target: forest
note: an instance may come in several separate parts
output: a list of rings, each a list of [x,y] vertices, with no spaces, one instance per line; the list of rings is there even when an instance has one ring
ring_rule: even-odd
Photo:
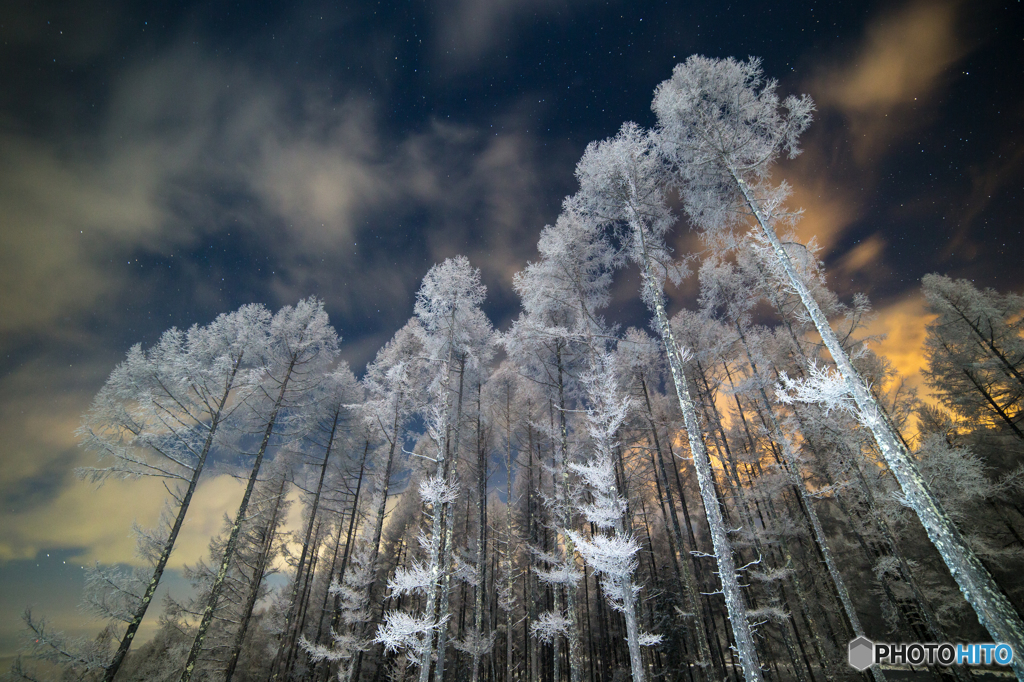
[[[844,302],[829,288],[815,245],[798,242],[787,183],[771,179],[778,158],[796,155],[815,108],[809,96],[780,98],[758,62],[690,57],[653,94],[654,128],[625,123],[614,137],[590,144],[575,169],[579,188],[539,236],[538,257],[514,277],[522,308],[506,331],[496,330],[482,309],[486,294],[479,271],[460,255],[433,266],[422,280],[412,316],[357,377],[339,357],[342,341],[317,297],[274,311],[253,303],[186,330],[171,328],[152,347],[133,346],[95,397],[76,434],[97,465],[79,472],[88,482],[155,477],[163,481],[167,500],[157,527],[135,527],[135,562],[88,568],[84,607],[107,624],[97,639],[76,639],[51,629],[43,614],[25,612],[27,647],[6,677],[13,680],[176,680],[594,682],[826,681],[920,675],[966,682],[983,669],[964,665],[873,665],[862,673],[847,664],[847,644],[858,636],[889,642],[1002,642],[1018,653],[1006,671],[1024,681],[1024,493],[1024,298],[933,273],[921,282],[928,309],[926,380],[936,402],[920,401],[864,332],[872,308],[863,294]],[[241,504],[209,544],[208,556],[186,570],[192,594],[149,611],[200,481],[227,470],[245,483]],[[615,275],[628,267],[637,269],[649,329],[621,328],[605,321]],[[694,278],[694,303],[671,315],[665,288]],[[674,253],[681,228],[698,232],[700,253]],[[156,637],[131,646],[146,617],[159,620]],[[282,527],[293,505],[301,506],[298,532]]]

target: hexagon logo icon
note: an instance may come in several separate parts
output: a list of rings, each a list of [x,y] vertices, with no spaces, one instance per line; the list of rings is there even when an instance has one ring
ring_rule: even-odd
[[[873,642],[862,636],[860,636],[850,642],[848,646],[848,659],[849,665],[859,671],[863,671],[870,667],[874,662],[874,651]]]

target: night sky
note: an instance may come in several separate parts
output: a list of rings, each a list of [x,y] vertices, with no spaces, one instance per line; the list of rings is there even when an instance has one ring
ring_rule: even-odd
[[[109,483],[100,490],[75,478],[73,468],[94,462],[76,446],[73,432],[95,392],[132,343],[152,344],[169,326],[188,327],[255,300],[275,309],[312,294],[321,296],[343,341],[343,355],[357,372],[412,313],[413,294],[430,265],[461,252],[483,271],[492,322],[504,329],[518,310],[511,277],[532,258],[541,227],[555,220],[562,197],[575,191],[573,168],[588,142],[613,135],[626,119],[650,127],[652,90],[688,55],[759,57],[784,94],[810,93],[819,107],[798,160],[785,162],[777,173],[795,186],[792,206],[806,209],[798,232],[820,244],[831,284],[845,299],[864,290],[879,312],[869,331],[889,335],[878,347],[918,386],[925,318],[918,290],[920,277],[934,270],[1004,291],[1024,289],[1024,5],[1020,2],[715,2],[606,2],[602,0],[417,0],[386,3],[81,1],[8,3],[0,15],[0,632],[0,657],[15,652],[25,606],[72,633],[93,634],[101,625],[78,611],[84,563],[132,561],[131,521],[154,524],[164,496],[157,483]],[[229,476],[204,482],[171,562],[170,590],[184,590],[179,568],[198,559],[241,493]],[[628,324],[644,324],[635,272],[620,276],[608,318]],[[673,309],[692,304],[693,280],[673,292]],[[682,224],[674,242],[681,253],[701,246]]]

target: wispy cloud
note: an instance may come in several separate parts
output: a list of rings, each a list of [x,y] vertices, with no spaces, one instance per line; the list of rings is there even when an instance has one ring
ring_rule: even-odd
[[[0,150],[0,200],[5,208],[0,236],[0,329],[7,349],[18,348],[31,359],[2,380],[8,399],[0,400],[0,430],[9,446],[0,453],[0,491],[13,506],[0,533],[0,561],[31,558],[44,549],[75,547],[82,560],[129,561],[134,548],[130,526],[155,524],[165,494],[154,481],[108,482],[99,492],[72,476],[73,467],[93,462],[78,449],[73,433],[93,394],[118,359],[120,340],[135,323],[130,317],[90,332],[90,320],[114,320],[118,302],[136,300],[149,312],[166,292],[128,261],[140,254],[171,255],[230,239],[244,240],[272,253],[276,264],[258,272],[246,261],[237,263],[235,290],[258,285],[274,307],[313,293],[325,298],[343,335],[350,336],[346,319],[361,328],[346,354],[359,366],[411,315],[413,293],[432,262],[464,252],[483,270],[494,295],[511,299],[511,276],[531,254],[541,225],[545,166],[533,137],[515,129],[501,135],[438,121],[394,139],[378,128],[378,106],[356,96],[329,98],[305,86],[292,87],[237,60],[217,56],[194,45],[178,44],[112,77],[111,93],[95,128],[44,141],[23,130],[6,129]],[[201,483],[172,565],[196,560],[238,501],[238,483],[223,475]],[[220,283],[210,281],[187,263],[175,283],[184,298],[209,301]],[[61,361],[71,352],[89,368],[66,368]],[[143,321],[148,336],[159,333],[159,322]],[[27,351],[27,338],[41,342]],[[409,249],[411,237],[423,247]]]
[[[944,0],[937,2],[915,1],[886,11],[869,23],[859,42],[844,57],[825,61],[797,86],[813,96],[818,107],[818,122],[812,127],[804,143],[805,153],[795,161],[784,164],[784,172],[794,186],[792,205],[804,208],[804,216],[797,230],[803,240],[815,236],[825,257],[836,256],[844,274],[877,264],[886,254],[879,241],[859,243],[857,254],[833,253],[843,246],[846,233],[865,215],[867,197],[877,189],[879,167],[885,151],[931,120],[936,98],[950,80],[949,68],[972,49],[956,28],[961,5],[955,1]],[[869,245],[871,258],[865,258]]]
[[[514,37],[515,32],[522,30],[522,23],[555,17],[565,20],[575,11],[591,3],[595,0],[491,0],[484,2],[476,0],[437,0],[435,14],[436,19],[435,34],[436,51],[441,62],[456,68],[468,60],[475,59]]]
[[[886,12],[869,26],[854,58],[840,66],[824,67],[811,83],[820,107],[834,108],[849,120],[850,140],[855,160],[861,164],[869,163],[890,141],[929,120],[927,102],[947,80],[949,67],[969,52],[970,47],[956,28],[961,4],[956,1],[918,0]]]
[[[918,391],[918,396],[929,402],[935,402],[924,380],[923,370],[927,368],[927,359],[923,351],[927,324],[935,318],[925,310],[925,301],[919,290],[914,290],[885,303],[877,309],[875,317],[869,323],[865,331],[869,335],[882,337],[873,349],[889,360],[899,376],[905,378],[908,385]]]

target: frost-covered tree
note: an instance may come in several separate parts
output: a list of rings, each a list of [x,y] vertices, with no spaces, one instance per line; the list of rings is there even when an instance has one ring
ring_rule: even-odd
[[[659,506],[664,502],[670,527],[668,539],[669,550],[676,569],[681,610],[686,616],[696,649],[696,665],[707,666],[713,663],[704,615],[703,601],[699,593],[692,556],[677,511],[677,494],[673,490],[665,461],[664,442],[660,434],[661,422],[667,419],[664,413],[670,410],[667,396],[661,395],[657,388],[661,381],[665,363],[664,355],[657,342],[642,331],[630,327],[619,341],[616,352],[617,373],[629,388],[634,399],[636,416],[649,428],[641,428],[642,438],[649,441],[655,485]],[[665,437],[671,440],[672,426],[668,425]],[[678,499],[685,507],[685,499]]]
[[[297,408],[310,397],[312,389],[322,381],[327,369],[334,361],[338,347],[338,336],[330,325],[321,301],[311,298],[300,301],[295,307],[287,306],[274,315],[260,360],[262,372],[258,391],[254,391],[246,402],[250,425],[262,430],[261,440],[252,463],[246,487],[227,539],[219,569],[213,582],[197,633],[179,682],[189,682],[219,599],[226,575],[237,545],[239,532],[244,521],[259,473],[282,409]]]
[[[784,430],[767,392],[773,378],[763,376],[760,368],[767,364],[758,358],[758,348],[752,348],[751,337],[756,341],[759,333],[751,330],[751,313],[758,301],[756,282],[752,282],[742,266],[750,263],[740,256],[740,266],[712,254],[700,268],[700,302],[705,313],[716,312],[734,328],[751,374],[748,387],[756,393],[768,432],[783,459],[780,468],[797,494],[800,505],[812,529],[812,534],[853,632],[858,636],[864,636],[865,632],[848,590],[813,502],[813,496],[801,476],[800,458],[791,438]],[[873,676],[880,681],[885,679],[881,668],[876,665],[871,668]],[[741,240],[737,245],[741,254],[746,254]]]
[[[389,585],[397,594],[422,591],[426,597],[422,617],[398,611],[388,612],[375,638],[389,650],[408,649],[417,655],[420,668],[420,682],[428,682],[433,654],[437,655],[435,680],[443,680],[447,627],[450,616],[450,586],[453,567],[454,508],[452,504],[458,497],[459,486],[454,467],[459,442],[462,383],[467,365],[487,361],[491,352],[492,329],[480,306],[487,290],[480,282],[480,271],[472,268],[466,258],[460,256],[430,268],[418,292],[414,310],[419,323],[415,328],[430,368],[429,402],[425,418],[433,449],[434,475],[420,483],[420,493],[431,520],[430,534],[422,537],[428,552],[427,563],[399,569]],[[460,368],[457,401],[453,415],[452,382],[456,367]]]
[[[974,424],[990,424],[1007,427],[1017,438],[1024,439],[1024,312],[1024,295],[1000,294],[990,289],[982,291],[966,280],[955,280],[936,274],[929,274],[922,279],[922,287],[927,303],[927,311],[937,317],[927,326],[925,348],[930,362],[925,374],[930,386],[944,402]]]
[[[850,358],[794,263],[790,252],[779,239],[774,226],[787,218],[783,204],[789,188],[783,183],[774,186],[769,179],[772,166],[780,153],[799,154],[798,137],[810,123],[813,104],[809,97],[789,97],[780,106],[774,81],[764,81],[759,60],[740,62],[733,59],[717,60],[694,56],[675,68],[672,78],[657,86],[652,107],[658,117],[659,146],[672,161],[688,215],[703,231],[720,232],[753,217],[757,239],[776,257],[768,262],[779,280],[786,282],[799,297],[839,370],[835,378],[822,376],[807,386],[803,397],[836,406],[843,404],[856,411],[859,421],[872,432],[881,453],[963,593],[993,637],[1024,651],[1024,623],[962,537],[920,474],[909,451]],[[1024,661],[1013,661],[1017,675],[1024,677]]]
[[[324,661],[338,664],[337,679],[342,682],[356,680],[361,654],[370,648],[373,640],[368,634],[367,626],[372,622],[371,595],[376,575],[378,528],[382,524],[390,473],[385,467],[374,472],[370,485],[372,492],[368,507],[374,515],[367,519],[353,548],[346,547],[347,559],[345,569],[331,579],[328,593],[335,598],[335,616],[330,627],[330,645],[314,643],[302,636],[298,642],[314,664]],[[356,513],[353,509],[353,520]]]
[[[488,488],[491,432],[490,407],[484,404],[484,381],[489,378],[477,370],[474,382],[477,386],[475,444],[476,456],[470,471],[476,478],[476,491],[472,497],[476,505],[475,513],[469,513],[469,504],[467,500],[467,528],[471,517],[475,515],[476,523],[475,543],[470,546],[462,573],[463,580],[473,588],[473,624],[462,628],[462,637],[452,642],[455,647],[471,657],[471,682],[479,682],[483,657],[491,653],[495,639],[496,632],[488,627],[490,618],[485,623],[485,612],[487,607],[488,553]],[[463,591],[463,612],[465,612],[467,600]],[[491,396],[488,391],[488,403]]]
[[[404,444],[409,423],[421,403],[420,388],[426,379],[423,347],[416,331],[419,322],[414,317],[378,352],[374,361],[367,366],[362,382],[366,395],[360,411],[368,437],[365,445],[368,450],[376,442],[369,467],[360,470],[360,477],[356,484],[356,498],[361,488],[364,472],[371,472],[375,487],[367,512],[370,536],[366,543],[370,553],[368,563],[377,571],[379,554],[381,550],[386,512],[393,477],[405,456]],[[363,641],[367,639],[370,621],[349,624],[348,641]],[[343,627],[341,593],[336,591],[330,630],[337,633]],[[355,658],[348,666],[349,674],[357,674],[364,652],[362,647],[354,651]],[[355,508],[350,518],[345,557],[349,554],[348,544],[352,542],[356,513]],[[344,582],[347,563],[343,557],[342,566],[333,580],[340,585]],[[329,662],[347,660],[346,655],[339,658],[324,657]]]
[[[301,550],[292,586],[290,604],[276,660],[277,669],[290,670],[294,657],[299,635],[299,612],[303,585],[308,585],[314,576],[307,569],[314,524],[320,520],[320,504],[332,451],[346,441],[353,413],[361,399],[361,389],[346,362],[341,364],[314,386],[305,405],[306,409],[295,415],[300,422],[299,429],[303,435],[298,444],[299,452],[309,455],[316,471],[316,484],[310,489],[303,488],[311,497],[308,507],[305,531],[300,542]]]
[[[257,602],[268,595],[269,589],[266,584],[266,579],[275,573],[274,561],[279,555],[280,547],[275,545],[280,527],[284,522],[291,502],[285,499],[286,471],[281,470],[268,477],[267,495],[257,499],[255,512],[248,515],[247,526],[241,536],[243,549],[238,553],[243,577],[243,589],[239,595],[244,597],[237,620],[236,630],[228,654],[224,674],[224,682],[231,682],[238,667],[243,648],[250,631]],[[277,485],[274,489],[275,478]]]
[[[131,574],[95,573],[89,583],[105,593],[94,598],[108,617],[126,625],[118,646],[105,668],[104,679],[108,682],[116,675],[146,613],[166,567],[197,486],[224,424],[255,386],[251,368],[258,364],[271,316],[261,305],[247,305],[235,312],[221,315],[206,327],[193,326],[186,333],[174,328],[164,333],[157,344],[146,351],[136,344],[100,390],[77,433],[84,448],[111,462],[105,466],[81,469],[80,474],[101,483],[109,478],[157,477],[165,480],[172,497],[156,531],[144,533],[144,552],[150,568],[133,570]]]
[[[282,544],[279,531],[291,504],[284,497],[288,468],[275,461],[274,466],[264,468],[265,476],[255,485],[248,515],[239,532],[236,550],[224,579],[221,593],[196,669],[196,675],[222,676],[229,681],[239,669],[239,662],[247,635],[252,638],[251,623],[257,601],[270,592],[264,580],[275,572],[273,565],[280,552]],[[185,566],[184,577],[193,587],[192,593],[187,599],[178,600],[166,595],[164,620],[179,631],[191,633],[207,602],[232,524],[231,518],[226,515],[223,521],[224,531],[210,540],[208,558]],[[166,667],[181,665],[187,650],[182,650],[180,658],[168,656]],[[271,662],[269,656],[256,661],[244,661],[242,669],[253,663],[264,666]]]
[[[731,546],[719,501],[714,489],[713,473],[703,434],[687,382],[685,367],[688,356],[676,341],[666,313],[664,286],[666,278],[678,281],[682,268],[673,262],[664,241],[664,236],[673,221],[664,196],[666,166],[658,147],[658,138],[628,122],[614,138],[589,145],[577,167],[581,201],[596,217],[621,229],[628,257],[640,266],[642,279],[642,298],[654,314],[655,324],[667,356],[688,439],[709,526],[730,622],[744,675],[748,682],[761,680],[760,666],[746,614],[746,601],[740,588]]]
[[[500,442],[499,446],[502,451],[506,477],[504,533],[500,552],[501,560],[502,580],[498,588],[498,605],[504,613],[504,627],[506,648],[505,679],[511,681],[514,677],[518,662],[514,654],[514,617],[518,605],[515,592],[516,572],[515,557],[518,534],[512,511],[515,507],[513,487],[514,480],[516,436],[523,415],[519,413],[521,379],[512,364],[506,360],[491,376],[487,386],[487,394],[490,411],[497,426],[497,436]],[[474,659],[474,681],[479,678],[478,661]],[[485,585],[479,585],[478,589],[482,595]],[[479,600],[478,609],[482,611]]]
[[[86,679],[105,672],[110,656],[109,646],[101,638],[92,640],[82,637],[71,637],[60,631],[53,630],[46,619],[33,617],[30,609],[26,609],[21,617],[27,626],[25,652],[32,658],[54,664],[63,670],[65,676],[74,679]],[[5,677],[13,680],[39,682],[32,672],[25,669],[20,654]]]
[[[546,500],[556,521],[556,529],[560,537],[557,543],[565,553],[540,551],[536,554],[549,568],[535,570],[539,579],[559,592],[564,589],[566,601],[564,613],[559,606],[531,623],[536,635],[543,641],[553,643],[556,678],[560,670],[561,639],[565,637],[569,643],[570,674],[573,682],[580,682],[583,673],[581,631],[577,606],[578,584],[581,578],[573,539],[567,532],[575,527],[570,497],[569,409],[579,391],[578,374],[585,367],[590,339],[607,333],[597,311],[607,305],[615,253],[607,236],[594,229],[575,201],[567,200],[556,223],[543,229],[538,244],[541,259],[516,275],[514,285],[522,300],[524,311],[502,339],[510,358],[520,367],[521,373],[544,387],[553,411],[547,428],[549,437],[557,444],[553,469],[554,494]]]
[[[568,531],[584,559],[601,578],[604,594],[609,605],[624,616],[633,682],[643,682],[647,678],[640,647],[659,644],[661,636],[641,632],[638,609],[640,589],[633,578],[639,564],[636,557],[641,545],[626,524],[627,506],[615,468],[617,435],[632,406],[629,398],[620,393],[612,367],[612,356],[599,346],[592,354],[592,366],[582,379],[587,394],[586,431],[591,456],[586,462],[571,464],[590,494],[590,501],[582,505],[582,515],[600,531],[588,538],[576,531]]]
[[[365,425],[385,442],[386,454],[379,453],[378,466],[381,470],[381,491],[374,517],[375,530],[371,543],[375,559],[380,549],[385,514],[384,510],[397,457],[402,456],[406,431],[415,411],[422,405],[418,392],[425,379],[426,363],[417,320],[413,318],[378,352],[376,358],[367,368],[362,381],[367,396],[361,411]]]

